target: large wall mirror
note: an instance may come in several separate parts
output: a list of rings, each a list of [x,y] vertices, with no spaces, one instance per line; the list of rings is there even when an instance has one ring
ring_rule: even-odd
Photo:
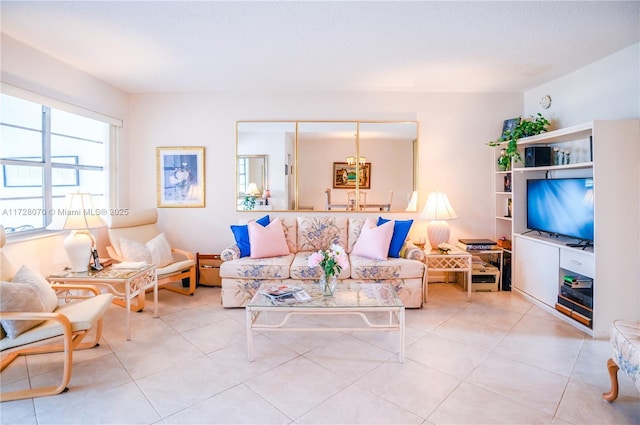
[[[299,121],[277,122],[239,121],[237,125],[237,210],[324,211],[405,211],[413,193],[417,188],[418,123],[414,121],[400,122],[328,121]],[[255,174],[261,165],[265,174]],[[253,165],[252,159],[263,161]]]

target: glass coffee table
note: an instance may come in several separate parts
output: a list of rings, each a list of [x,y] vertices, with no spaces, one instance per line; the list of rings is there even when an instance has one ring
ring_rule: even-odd
[[[253,362],[253,331],[278,331],[399,331],[399,362],[404,363],[405,313],[405,307],[399,298],[393,286],[387,283],[366,283],[355,281],[346,283],[342,282],[338,284],[333,296],[327,297],[322,295],[320,285],[316,283],[297,283],[293,282],[289,285],[303,288],[310,296],[312,300],[302,302],[296,301],[288,303],[272,301],[269,297],[263,295],[259,289],[246,306],[246,322],[248,353],[248,360]],[[294,325],[288,326],[292,317],[298,315],[351,315],[361,317],[363,326],[347,327],[338,326],[332,327],[299,327]],[[267,318],[269,312],[282,313],[282,318],[276,323],[270,324]],[[374,313],[383,313],[383,320],[379,320],[380,315]]]

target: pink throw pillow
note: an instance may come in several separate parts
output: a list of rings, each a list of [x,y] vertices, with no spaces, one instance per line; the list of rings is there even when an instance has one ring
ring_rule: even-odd
[[[280,256],[289,254],[289,250],[280,218],[278,217],[265,227],[255,222],[249,222],[248,225],[249,240],[251,249],[250,252],[250,258],[254,259],[261,258],[266,258]]]
[[[361,232],[352,249],[351,254],[372,259],[376,259],[383,260],[387,258],[391,241],[393,235],[394,225],[392,221],[387,222],[378,226],[371,219],[367,219],[362,228]]]

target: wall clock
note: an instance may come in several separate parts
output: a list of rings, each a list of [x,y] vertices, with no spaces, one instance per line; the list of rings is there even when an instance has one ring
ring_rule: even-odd
[[[551,97],[548,95],[546,95],[541,98],[539,103],[542,108],[547,109],[551,106]]]

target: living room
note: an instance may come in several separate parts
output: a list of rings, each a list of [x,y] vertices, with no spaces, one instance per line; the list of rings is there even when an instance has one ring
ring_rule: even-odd
[[[136,64],[138,89],[127,90],[117,86],[127,80],[114,76],[110,83],[104,77],[83,71],[81,66],[73,66],[73,55],[65,56],[65,42],[56,50],[47,51],[20,40],[20,32],[13,27],[22,22],[11,12],[11,5],[2,4],[2,90],[24,91],[122,120],[112,158],[111,206],[135,210],[157,206],[156,167],[156,148],[170,146],[205,146],[206,191],[204,208],[159,208],[159,224],[173,244],[193,252],[218,253],[234,242],[229,226],[264,214],[236,211],[236,121],[248,120],[380,120],[415,121],[419,122],[418,211],[422,209],[430,192],[437,190],[447,193],[459,217],[451,226],[451,242],[465,237],[494,238],[493,170],[496,156],[486,143],[499,137],[505,119],[542,113],[551,121],[554,130],[598,119],[607,120],[636,119],[640,116],[640,49],[637,12],[630,3],[621,3],[604,10],[591,3],[586,7],[591,21],[597,13],[604,20],[616,21],[630,6],[635,12],[635,38],[599,57],[540,81],[521,90],[495,90],[487,83],[484,89],[451,88],[447,79],[439,81],[444,90],[412,90],[394,82],[390,88],[349,90],[336,83],[337,88],[276,90],[262,88],[260,79],[244,81],[245,87],[213,90],[189,86],[188,67],[154,51],[154,42],[144,43],[144,34],[121,36],[115,31],[108,32],[110,40],[99,47],[112,53],[128,43],[135,47],[117,56],[105,55],[101,61],[121,63],[128,73],[133,71],[124,64]],[[45,276],[68,265],[62,246],[65,235],[57,233],[46,237],[9,241],[3,252],[16,263],[28,264]],[[165,71],[183,74],[184,85],[178,90],[149,90],[156,78],[160,79]],[[395,218],[413,218],[412,238],[425,237],[427,222],[417,219],[417,213],[399,212],[391,215]],[[219,57],[221,62],[236,61],[238,69],[260,67],[261,61],[231,54]],[[541,71],[534,58],[521,74],[535,74]],[[468,68],[465,61],[446,69],[453,80],[458,68]],[[552,98],[551,108],[544,110],[538,101],[547,94]],[[103,248],[106,233],[101,230],[97,232]],[[354,216],[377,216],[386,214],[355,213]],[[296,216],[299,212],[277,212],[281,215]],[[629,280],[640,286],[640,279],[636,276]],[[532,45],[539,34],[530,34]],[[476,69],[480,81],[484,69]],[[339,68],[334,79],[340,83]],[[590,50],[584,45],[576,50]]]
[[[156,148],[163,146],[205,146],[206,207],[201,209],[166,208],[159,210],[161,221],[172,223],[165,231],[174,244],[198,252],[219,252],[234,241],[227,226],[249,217],[235,209],[235,123],[244,120],[408,120],[419,122],[419,157],[418,208],[422,209],[428,193],[437,190],[447,193],[459,216],[451,228],[451,241],[463,237],[494,237],[491,172],[495,155],[486,143],[499,137],[504,119],[520,116],[526,117],[542,112],[552,123],[551,129],[562,128],[596,119],[629,119],[638,117],[637,42],[592,63],[522,92],[509,93],[448,91],[444,92],[383,91],[297,91],[266,92],[259,90],[177,93],[128,93],[22,43],[3,32],[2,83],[63,101],[122,120],[123,126],[118,132],[117,157],[113,162],[117,168],[114,207],[137,209],[152,207],[157,204],[155,184],[148,184],[156,179]],[[37,261],[35,265],[47,274],[64,266],[65,258],[62,254]],[[541,109],[539,99],[548,94],[554,100],[550,110]],[[33,241],[20,248],[12,244],[7,248],[24,253],[33,252]],[[60,240],[54,237],[44,248],[55,253]],[[412,232],[423,233],[427,223],[416,222]],[[43,248],[41,240],[34,248]]]

